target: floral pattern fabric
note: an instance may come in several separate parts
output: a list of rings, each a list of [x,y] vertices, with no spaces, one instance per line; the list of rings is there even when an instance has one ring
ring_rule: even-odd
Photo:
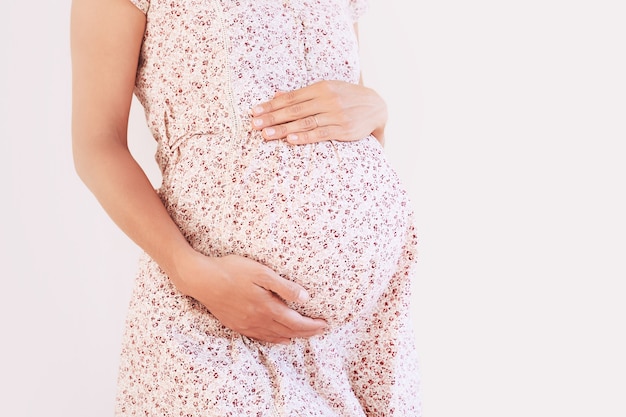
[[[280,91],[292,90],[326,78],[358,83],[360,73],[357,41],[352,25],[367,8],[366,0],[131,0],[148,18],[134,92],[144,107],[147,122],[158,145],[156,157],[164,177],[158,195],[194,249],[212,257],[235,253],[258,261],[307,288],[312,298],[304,305],[291,306],[304,315],[325,318],[330,327],[323,336],[294,340],[288,345],[272,345],[258,342],[225,328],[202,304],[178,292],[155,262],[143,254],[129,308],[122,347],[116,406],[116,416],[179,416],[338,417],[389,416],[416,417],[420,415],[418,367],[409,307],[417,244],[411,201],[377,141],[371,136],[355,142],[332,141],[296,146],[280,141],[265,142],[250,126],[249,109]]]

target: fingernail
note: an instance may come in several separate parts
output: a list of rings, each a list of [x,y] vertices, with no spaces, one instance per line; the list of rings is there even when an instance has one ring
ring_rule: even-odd
[[[263,107],[261,106],[257,106],[252,109],[252,110],[255,115],[257,115],[263,113]]]
[[[306,291],[302,290],[300,290],[298,296],[298,301],[303,303],[309,300],[309,295]]]
[[[262,125],[263,124],[263,120],[259,118],[255,118],[254,120],[253,118],[253,124],[258,127]]]
[[[295,134],[290,134],[287,136],[287,140],[290,142],[297,142],[299,139],[297,135]]]
[[[266,128],[264,131],[266,135],[271,136],[275,134],[275,129],[273,128]]]

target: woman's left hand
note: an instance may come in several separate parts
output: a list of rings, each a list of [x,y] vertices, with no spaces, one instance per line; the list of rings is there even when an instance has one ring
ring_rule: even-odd
[[[387,119],[386,103],[375,91],[362,85],[339,81],[321,81],[306,87],[288,92],[278,92],[272,100],[259,104],[252,109],[252,129],[261,130],[265,140],[283,139],[292,144],[305,144],[330,140],[353,141],[361,139],[371,134],[384,144],[384,129]]]

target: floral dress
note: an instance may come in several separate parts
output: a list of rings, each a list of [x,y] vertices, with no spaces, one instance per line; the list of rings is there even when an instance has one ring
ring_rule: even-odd
[[[295,146],[282,141],[265,142],[258,131],[251,130],[249,109],[280,91],[293,90],[324,79],[358,83],[360,73],[358,47],[353,25],[366,9],[366,0],[129,0],[148,16],[137,74],[135,94],[145,109],[147,123],[158,145],[156,155],[163,179],[158,193],[174,221],[194,248],[209,256],[236,254],[254,259],[306,288],[312,298],[305,304],[291,306],[303,315],[324,318],[330,326],[324,335],[293,340],[288,346],[260,343],[224,327],[202,304],[178,292],[158,265],[146,255],[142,255],[127,317],[121,353],[116,408],[116,416],[174,416],[341,417],[386,416],[416,417],[420,415],[417,362],[409,305],[417,245],[413,212],[407,194],[376,139],[372,135],[355,142],[332,141]]]

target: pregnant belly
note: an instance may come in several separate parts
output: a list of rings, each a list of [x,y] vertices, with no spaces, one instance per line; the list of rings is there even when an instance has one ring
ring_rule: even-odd
[[[380,147],[373,137],[354,143],[328,143],[296,147],[277,142],[245,150],[234,157],[217,149],[210,151],[204,146],[199,158],[197,145],[180,151],[179,168],[165,183],[161,193],[174,219],[196,249],[210,256],[233,254],[243,255],[265,264],[282,276],[297,282],[309,291],[311,298],[307,305],[292,306],[306,316],[325,318],[330,324],[340,325],[371,309],[396,271],[398,262],[403,253],[411,218],[408,201],[395,173],[388,164]],[[227,164],[232,169],[219,169],[218,163]]]

